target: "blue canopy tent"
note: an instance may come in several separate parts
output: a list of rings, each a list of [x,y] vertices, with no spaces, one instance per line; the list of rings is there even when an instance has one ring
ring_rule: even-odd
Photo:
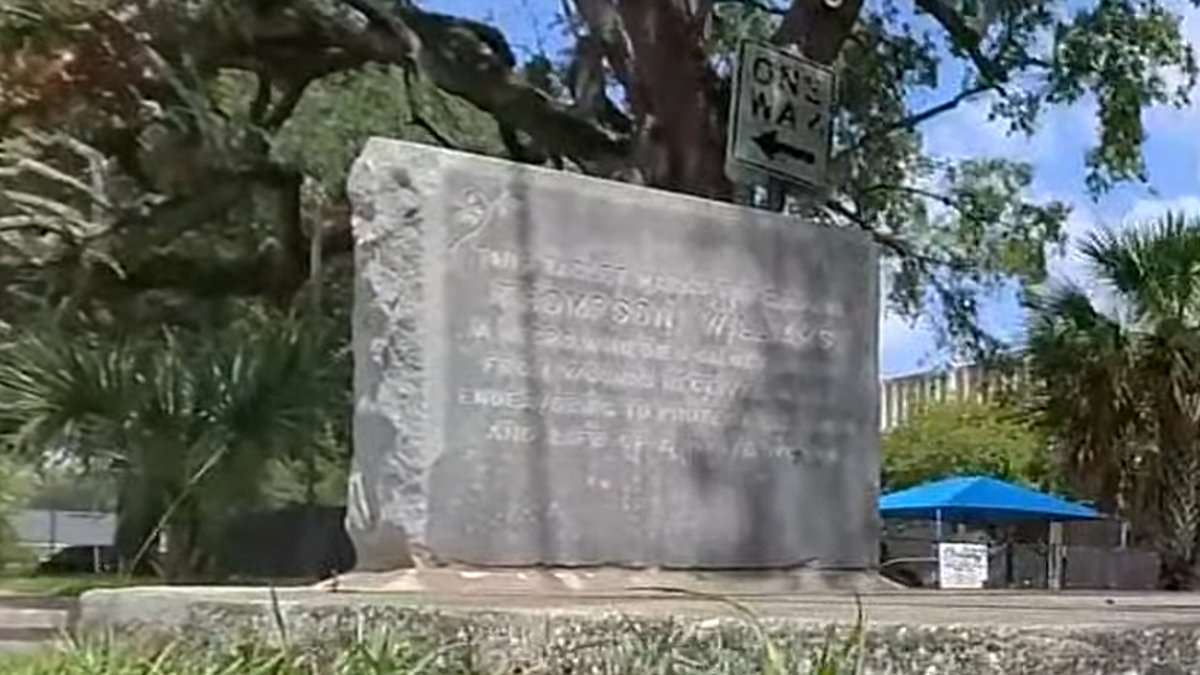
[[[1104,515],[1090,507],[1031,489],[985,476],[967,476],[940,480],[884,495],[879,502],[881,516],[885,518],[936,521],[936,540],[942,541],[943,522],[1002,524],[1033,521],[1051,522],[1050,543],[1052,549],[1061,539],[1061,525],[1054,524],[1064,521],[1092,520],[1103,519]],[[1052,588],[1058,588],[1061,583],[1060,561],[1051,560],[1048,580]]]
[[[946,479],[924,484],[884,495],[879,502],[881,516],[885,518],[1003,524],[1026,521],[1068,521],[1101,519],[1105,517],[1093,508],[1007,482],[984,476],[967,476]]]

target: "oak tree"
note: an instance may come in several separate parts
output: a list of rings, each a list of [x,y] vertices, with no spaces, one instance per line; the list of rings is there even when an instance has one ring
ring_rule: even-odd
[[[965,105],[985,105],[1016,134],[1033,133],[1047,108],[1095,100],[1100,134],[1087,156],[1086,185],[1096,194],[1123,180],[1146,180],[1143,114],[1152,105],[1185,105],[1198,70],[1175,13],[1156,0],[1097,0],[1069,5],[1048,0],[877,0],[566,0],[561,11],[567,50],[520,59],[504,35],[492,25],[432,11],[415,0],[15,0],[0,7],[0,279],[7,313],[41,303],[114,323],[226,298],[261,298],[286,307],[303,297],[318,268],[343,260],[351,245],[346,202],[331,169],[305,143],[329,132],[320,116],[297,131],[297,112],[319,94],[336,116],[343,105],[370,118],[374,106],[397,112],[381,129],[359,124],[347,147],[380,130],[497,154],[516,160],[729,201],[736,191],[723,173],[733,47],[743,38],[770,40],[837,69],[839,84],[828,196],[791,202],[794,211],[820,225],[868,230],[889,257],[891,306],[909,316],[938,310],[947,335],[974,346],[991,344],[977,320],[980,294],[999,287],[1042,281],[1049,248],[1062,242],[1066,205],[1030,198],[1031,166],[995,157],[943,158],[928,154],[921,129],[939,116]],[[445,130],[447,116],[470,120],[467,137]]]

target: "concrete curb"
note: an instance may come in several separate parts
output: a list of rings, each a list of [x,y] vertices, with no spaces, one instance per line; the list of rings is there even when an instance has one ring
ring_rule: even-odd
[[[268,588],[141,588],[89,592],[81,600],[81,627],[84,632],[118,630],[121,634],[201,641],[207,647],[279,639],[277,608],[291,642],[343,643],[383,629],[439,644],[460,641],[465,634],[482,659],[540,659],[561,652],[589,667],[629,656],[619,645],[660,636],[677,636],[704,658],[740,659],[757,653],[749,624],[726,604],[664,594],[609,596],[594,594],[532,597],[519,593],[486,596],[332,592],[309,589],[277,590],[275,606]],[[1105,673],[1175,675],[1200,671],[1200,599],[1190,595],[1009,594],[888,592],[862,595],[868,618],[868,674],[911,673],[959,675],[1024,673],[1066,675]],[[818,651],[832,622],[845,635],[855,617],[854,595],[829,593],[788,596],[740,596],[736,599],[752,610],[777,640],[799,655]]]

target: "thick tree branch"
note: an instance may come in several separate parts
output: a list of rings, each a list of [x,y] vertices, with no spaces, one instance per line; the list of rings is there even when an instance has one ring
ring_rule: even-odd
[[[978,70],[983,82],[1003,92],[1003,86],[1008,80],[1008,75],[1004,68],[999,65],[983,53],[981,48],[982,36],[968,24],[962,16],[943,0],[915,0],[917,6],[936,20],[949,34],[955,45],[967,54]]]
[[[913,186],[886,184],[876,184],[863,189],[859,193],[865,195],[874,192],[900,192],[933,200],[954,209],[965,216],[969,213],[969,205],[962,200],[949,195]]]
[[[692,10],[693,26],[702,26],[708,23],[709,17],[713,10],[716,0],[695,0],[695,6]]]
[[[128,214],[114,223],[113,232],[136,229],[148,238],[140,243],[148,247],[166,243],[183,233],[216,219],[226,213],[245,197],[249,189],[249,182],[239,177],[225,180],[215,180],[202,192],[196,195],[179,197],[168,200],[145,213],[140,212]]]
[[[823,206],[831,212],[848,220],[867,233],[879,244],[901,257],[916,260],[926,265],[944,268],[955,271],[966,271],[972,268],[971,264],[965,261],[949,259],[943,259],[918,251],[914,245],[903,239],[890,234],[881,232],[857,213],[836,200],[827,200]]]
[[[270,76],[266,74],[258,74],[257,81],[256,95],[252,102],[249,114],[249,118],[252,124],[258,125],[262,125],[266,117],[272,98],[272,82]]]
[[[948,100],[907,116],[881,128],[869,131],[862,136],[856,143],[838,153],[835,159],[839,159],[893,133],[913,130],[920,125],[938,116],[956,109],[963,103],[991,89],[991,87],[982,84],[965,90]]]
[[[283,126],[290,117],[301,100],[306,89],[311,80],[304,79],[291,84],[285,89],[282,97],[270,114],[263,123],[264,128],[271,131],[277,130]]]
[[[688,0],[664,0],[659,2],[623,2],[619,4],[620,22],[633,56],[634,84],[630,92],[630,105],[636,128],[636,165],[646,182],[659,187],[720,199],[728,198],[732,189],[724,172],[725,109],[711,96],[721,85],[701,41],[694,32],[695,23]]]
[[[937,116],[955,109],[963,103],[989,90],[990,87],[979,85],[962,91],[952,98],[940,104],[935,105],[900,120],[886,128],[882,133],[889,133],[900,130],[911,130]]]
[[[805,56],[820,63],[829,64],[836,59],[844,43],[853,30],[862,7],[862,0],[844,0],[835,8],[831,8],[822,0],[794,0],[772,39],[777,43],[798,45]]]
[[[633,121],[614,104],[608,95],[608,82],[605,64],[605,46],[602,41],[591,35],[582,35],[577,38],[575,49],[575,57],[569,67],[566,78],[573,100],[571,110],[578,116],[597,119],[607,127],[623,134],[633,133]]]
[[[500,34],[485,25],[413,9],[402,12],[402,17],[419,38],[421,44],[418,59],[422,72],[441,90],[464,98],[493,116],[501,124],[524,131],[542,146],[567,156],[591,173],[609,175],[629,163],[630,137],[607,128],[593,120],[577,116],[565,105],[525,82],[514,72],[512,55]]]
[[[388,61],[402,65],[412,65],[413,58],[420,49],[419,38],[401,16],[388,13],[375,7],[370,0],[338,0],[351,7],[368,19],[372,27],[379,30],[366,33],[367,43],[361,43],[357,40],[350,40],[348,46],[366,46],[372,53],[392,55]],[[398,6],[396,10],[404,10],[403,6]]]
[[[414,109],[410,114],[409,124],[413,125],[429,134],[439,145],[445,148],[455,150],[461,149],[456,144],[441,132],[425,117]]]
[[[614,0],[576,0],[576,4],[593,39],[603,46],[603,51],[616,77],[631,98],[636,94],[634,84],[634,47],[623,17]]]
[[[109,291],[133,293],[158,290],[168,290],[183,293],[197,298],[239,296],[245,297],[264,296],[274,297],[280,302],[286,302],[303,286],[306,277],[287,279],[287,284],[281,284],[279,252],[268,248],[247,256],[201,257],[174,252],[161,253],[145,258],[128,270],[122,279],[109,269],[96,283]],[[322,232],[321,250],[322,260],[328,260],[345,254],[352,250],[353,243],[350,228],[339,224]],[[304,242],[306,246],[311,242],[306,236]]]
[[[953,197],[922,188],[904,185],[882,184],[877,184],[866,187],[859,192],[863,195],[881,191],[892,192],[902,192],[918,196],[926,197],[943,203],[950,204],[954,203]]]
[[[180,291],[197,298],[243,297],[265,295],[275,287],[272,274],[274,260],[270,251],[242,258],[200,258],[171,253],[158,255],[127,271],[125,279],[119,280],[112,276],[105,280],[108,285],[129,292],[141,292],[155,290],[171,290]]]
[[[451,149],[458,149],[455,143],[442,133],[421,114],[416,88],[415,78],[411,69],[404,70],[405,91],[409,110],[410,123],[425,131],[438,143],[442,146]]]
[[[463,98],[494,117],[502,125],[526,132],[540,145],[570,158],[591,173],[608,175],[629,164],[630,137],[589,118],[578,116],[567,106],[525,82],[514,69],[516,59],[501,33],[484,23],[423,11],[411,3],[399,3],[389,12],[366,0],[337,0],[333,12],[320,0],[294,0],[281,3],[234,3],[238,15],[227,23],[239,26],[238,32],[205,24],[170,33],[174,42],[162,46],[164,53],[203,51],[195,57],[199,63],[271,74],[275,82],[292,82],[292,87],[272,113],[270,123],[277,125],[285,121],[304,85],[321,76],[372,62],[418,68],[439,89]],[[205,34],[205,41],[190,40],[189,36]]]
[[[836,215],[846,219],[853,223],[863,231],[869,233],[876,242],[899,255],[908,256],[912,254],[911,247],[905,242],[891,235],[880,232],[857,213],[836,200],[828,200],[823,204],[825,208]]]

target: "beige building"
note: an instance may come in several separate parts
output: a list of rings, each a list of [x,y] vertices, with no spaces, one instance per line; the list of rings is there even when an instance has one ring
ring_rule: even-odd
[[[949,401],[959,401],[971,398],[978,401],[989,400],[1000,394],[1014,391],[1024,384],[1028,376],[1024,368],[1007,371],[988,370],[978,364],[965,364],[942,369],[935,369],[885,378],[880,383],[880,412],[881,430],[886,432],[902,424],[925,404]]]

